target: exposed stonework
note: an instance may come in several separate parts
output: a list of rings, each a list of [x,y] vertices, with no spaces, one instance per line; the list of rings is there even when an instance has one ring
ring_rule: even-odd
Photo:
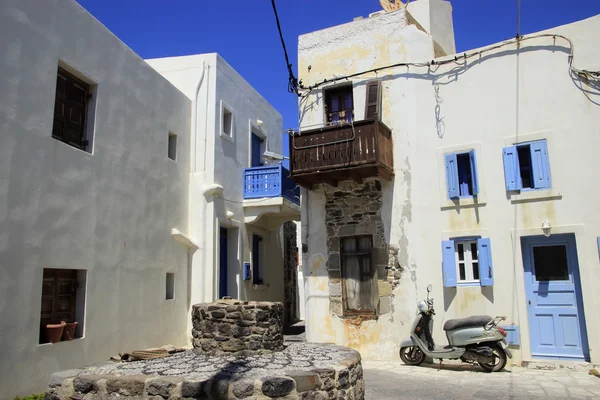
[[[268,399],[272,398],[325,400],[330,399],[364,399],[364,382],[360,355],[357,351],[344,347],[327,344],[296,343],[289,346],[284,351],[252,356],[245,355],[218,357],[197,354],[192,351],[176,354],[166,358],[126,363],[111,363],[101,366],[60,372],[53,375],[46,395],[46,399],[59,400],[84,399],[90,400],[116,398],[147,400],[220,399]]]
[[[340,237],[360,235],[372,235],[373,241],[373,262],[377,270],[375,277],[378,281],[379,303],[377,315],[385,314],[391,312],[391,303],[392,291],[399,283],[401,268],[396,258],[397,250],[389,249],[386,242],[384,226],[381,214],[382,204],[382,183],[375,179],[370,179],[361,184],[350,181],[340,182],[338,188],[324,185],[323,189],[327,200],[325,204],[327,235],[328,261],[330,312],[340,317],[344,317],[342,300],[342,284],[340,250]]]
[[[231,300],[220,300],[212,303],[205,303],[194,305],[192,309],[193,337],[193,344],[196,352],[213,355],[245,351],[247,353],[269,351],[281,351],[283,347],[283,304],[266,302],[246,302]]]

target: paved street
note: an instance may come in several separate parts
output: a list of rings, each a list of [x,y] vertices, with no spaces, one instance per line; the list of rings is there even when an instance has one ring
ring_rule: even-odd
[[[600,399],[600,378],[585,373],[562,370],[545,371],[511,367],[502,372],[489,374],[483,372],[477,367],[468,365],[444,364],[439,372],[436,366],[428,364],[417,367],[404,365],[401,361],[393,362],[363,361],[363,365],[366,391],[366,400],[403,399],[528,399],[544,398],[559,399],[569,398],[578,399]]]

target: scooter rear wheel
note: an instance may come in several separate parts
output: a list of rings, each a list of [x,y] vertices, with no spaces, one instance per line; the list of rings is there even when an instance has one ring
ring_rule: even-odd
[[[487,363],[477,362],[486,372],[498,372],[504,369],[507,362],[507,358],[506,354],[502,348],[496,343],[493,343],[488,346],[492,349],[494,359],[494,363]]]
[[[421,350],[421,349],[415,346],[401,347],[399,354],[401,359],[405,364],[410,365],[420,365],[424,361],[426,356]]]

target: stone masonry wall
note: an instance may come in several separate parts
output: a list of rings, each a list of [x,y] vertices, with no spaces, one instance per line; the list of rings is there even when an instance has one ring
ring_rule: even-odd
[[[384,222],[381,215],[383,193],[381,181],[370,179],[361,184],[350,181],[340,182],[337,188],[323,184],[323,189],[327,200],[325,205],[327,234],[329,287],[330,313],[344,318],[343,310],[341,262],[340,253],[340,237],[363,235],[372,235],[373,241],[373,264],[377,270],[376,279],[378,280],[379,304],[377,315],[385,314],[391,312],[391,300],[393,287],[397,286],[402,268],[397,261],[397,249],[388,246],[385,236]]]
[[[203,354],[216,355],[245,351],[252,353],[268,351],[281,351],[283,347],[283,303],[255,302],[246,302],[231,300],[220,300],[213,303],[205,303],[194,305],[192,309],[193,334],[193,345],[196,351]]]
[[[286,325],[298,321],[298,274],[296,258],[297,249],[296,234],[297,228],[295,222],[290,221],[283,223],[284,239],[284,298],[285,300],[284,321]]]

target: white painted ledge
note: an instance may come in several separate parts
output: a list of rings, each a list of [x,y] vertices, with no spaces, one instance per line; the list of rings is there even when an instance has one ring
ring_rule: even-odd
[[[535,190],[520,192],[510,192],[510,202],[516,203],[524,201],[537,200],[559,200],[563,197],[562,193],[554,189],[550,189],[546,190]]]

